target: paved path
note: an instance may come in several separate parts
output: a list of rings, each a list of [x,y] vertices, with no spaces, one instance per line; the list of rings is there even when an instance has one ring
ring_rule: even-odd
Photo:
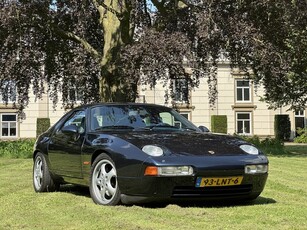
[[[284,145],[287,146],[295,146],[293,145],[302,146],[306,146],[307,148],[307,143],[302,143],[288,142],[284,142]]]

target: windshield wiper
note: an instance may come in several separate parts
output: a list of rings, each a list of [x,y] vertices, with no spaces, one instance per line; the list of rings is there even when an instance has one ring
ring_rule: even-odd
[[[104,126],[96,128],[95,131],[101,130],[105,130],[109,129],[113,130],[114,129],[127,129],[131,130],[135,129],[135,127],[123,125],[112,125],[108,126]]]
[[[164,129],[174,129],[178,130],[178,127],[167,124],[162,123],[160,124],[151,125],[146,127],[144,127],[151,130],[156,129],[161,129],[159,128]]]
[[[196,129],[192,128],[184,127],[186,128],[181,128],[181,130],[192,131],[198,131]]]
[[[148,130],[161,129],[159,128],[164,129],[180,130],[182,131],[197,131],[196,129],[187,127],[183,128],[181,128],[167,124],[155,124],[157,125],[152,125],[144,127],[138,128],[136,129]]]

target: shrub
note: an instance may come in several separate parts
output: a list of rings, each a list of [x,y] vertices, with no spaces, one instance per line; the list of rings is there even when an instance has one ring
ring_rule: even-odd
[[[261,145],[261,142],[259,137],[255,135],[253,136],[238,136],[240,137],[246,141],[253,144],[254,145],[258,147],[262,146]]]
[[[276,139],[284,141],[284,140],[288,140],[290,138],[291,128],[290,122],[289,115],[275,115],[274,125],[275,137]]]
[[[37,137],[44,132],[50,127],[50,118],[37,118],[37,124],[36,135]]]
[[[35,144],[35,139],[23,139],[25,140],[7,141],[0,141],[0,149],[1,149],[0,153],[0,157],[15,158],[30,158],[32,157],[34,142]]]
[[[238,136],[240,137],[246,141],[253,144],[254,145],[258,148],[262,150],[265,154],[279,155],[286,154],[287,152],[284,147],[284,145],[283,141],[280,140],[275,138],[268,138],[268,137],[262,140],[257,136],[256,135],[251,137],[243,136]]]
[[[295,144],[296,143],[307,143],[307,128],[299,128],[298,127],[297,132],[300,135],[296,137],[294,139]]]
[[[227,133],[227,116],[225,115],[212,115],[211,118],[211,131],[215,133]]]

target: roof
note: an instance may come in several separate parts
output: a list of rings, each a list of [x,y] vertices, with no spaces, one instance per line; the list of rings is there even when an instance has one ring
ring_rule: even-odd
[[[93,103],[81,105],[77,107],[73,108],[74,109],[81,109],[79,108],[85,109],[91,107],[104,106],[121,105],[126,105],[143,106],[151,106],[160,107],[164,107],[168,108],[168,107],[161,105],[150,103],[142,103],[126,102],[104,102],[102,103]]]

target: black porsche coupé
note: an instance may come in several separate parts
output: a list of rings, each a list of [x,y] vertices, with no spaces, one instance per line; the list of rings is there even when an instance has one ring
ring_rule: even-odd
[[[232,136],[215,134],[201,130],[171,108],[151,104],[117,103],[109,104],[96,104],[81,106],[70,111],[46,132],[39,136],[35,144],[33,156],[34,163],[33,170],[33,184],[36,192],[54,191],[62,184],[66,183],[83,185],[89,187],[91,197],[95,203],[103,205],[115,205],[119,203],[140,203],[158,201],[168,201],[192,200],[196,201],[209,200],[252,200],[257,198],[264,188],[268,174],[268,159],[263,153],[252,145]]]

